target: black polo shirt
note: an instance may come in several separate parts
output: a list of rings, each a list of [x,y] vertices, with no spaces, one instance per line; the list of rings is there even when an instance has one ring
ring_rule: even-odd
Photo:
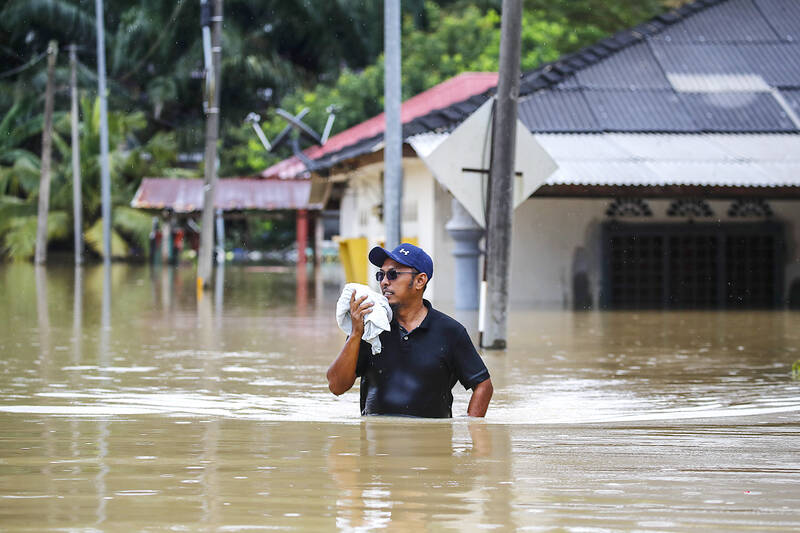
[[[452,416],[452,388],[458,380],[467,390],[489,378],[489,373],[464,327],[454,319],[432,308],[430,302],[422,300],[429,311],[421,324],[411,332],[405,332],[394,318],[391,323],[391,329],[380,335],[382,351],[373,355],[369,344],[362,340],[355,374],[361,378],[360,393],[361,415],[387,415],[443,418]]]

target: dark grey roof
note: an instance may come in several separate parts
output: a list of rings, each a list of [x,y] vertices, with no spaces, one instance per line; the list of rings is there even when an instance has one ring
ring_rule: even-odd
[[[707,44],[667,43],[663,41],[654,41],[647,45],[653,52],[656,63],[662,71],[668,74],[680,73],[685,74],[726,74],[731,75],[752,73],[752,69],[741,52],[742,45],[713,43]]]
[[[587,91],[585,95],[600,124],[603,131],[626,131],[630,132],[653,131],[662,132],[673,131],[678,132],[699,131],[695,123],[678,96],[670,90],[636,91],[611,90],[607,91]]]
[[[800,19],[800,0],[700,0],[669,13],[524,75],[521,89],[520,112],[524,122],[535,132],[595,131],[585,125],[595,123],[598,131],[641,132],[705,132],[728,133],[763,132],[799,132],[800,128],[775,97],[775,90],[800,89],[800,42],[795,42],[790,25],[779,26],[774,21],[783,15],[788,20]],[[576,98],[575,93],[582,97],[578,113],[590,112],[594,118],[578,117],[569,107]]]
[[[520,119],[532,132],[614,132],[660,133],[665,132],[712,133],[799,133],[800,99],[800,0],[697,0],[524,74],[521,79],[519,110]],[[465,119],[495,92],[490,91],[423,116],[404,126],[404,137],[435,131],[449,131]],[[383,139],[380,135],[326,156],[319,161],[324,167],[371,150]]]
[[[765,43],[749,44],[740,48],[740,52],[755,73],[761,75],[770,86],[783,87],[800,87],[800,42],[792,43]]]
[[[800,89],[788,89],[786,90],[782,90],[779,92],[789,106],[794,112],[795,114],[800,116]]]
[[[552,90],[538,92],[521,102],[518,108],[519,119],[531,130],[544,130],[558,132],[589,132],[600,131],[600,128],[581,90]]]
[[[782,40],[800,42],[800,3],[796,0],[755,0],[755,4],[759,9],[761,13]]]
[[[718,4],[712,9],[708,9],[701,12],[667,28],[653,38],[669,42],[700,43],[715,42],[713,43],[776,41],[780,39],[777,33],[752,0],[730,0]],[[769,0],[764,0],[764,4],[774,3]]]
[[[646,43],[640,43],[622,50],[601,62],[581,70],[573,77],[578,85],[592,89],[612,89],[621,88],[634,90],[639,89],[671,89],[670,85],[663,70],[653,56],[653,52]]]
[[[682,102],[701,130],[705,131],[768,132],[797,132],[798,130],[775,98],[768,93],[732,92],[725,93],[719,92],[711,93],[692,93],[679,95]]]

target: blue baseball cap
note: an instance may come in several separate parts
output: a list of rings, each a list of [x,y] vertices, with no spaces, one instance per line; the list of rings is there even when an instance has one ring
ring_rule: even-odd
[[[368,257],[370,262],[380,268],[388,257],[403,265],[413,268],[418,271],[426,274],[429,280],[433,277],[433,262],[430,256],[422,249],[410,243],[402,243],[390,251],[378,246],[374,247],[369,253]]]

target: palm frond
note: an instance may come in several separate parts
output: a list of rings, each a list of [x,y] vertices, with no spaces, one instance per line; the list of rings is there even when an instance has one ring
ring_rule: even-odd
[[[6,226],[3,238],[3,245],[7,256],[13,260],[25,260],[33,257],[35,250],[35,244],[37,229],[37,219],[36,215],[29,216],[13,217],[6,222]]]
[[[11,0],[0,10],[0,24],[11,33],[25,33],[32,27],[40,27],[59,31],[62,35],[66,34],[73,37],[81,36],[90,39],[94,36],[94,29],[95,23],[94,10],[90,8],[83,2],[75,3],[64,0]]]
[[[0,234],[6,231],[12,224],[12,220],[19,217],[24,217],[36,214],[37,206],[33,203],[13,196],[5,195],[0,195]]]
[[[3,245],[9,258],[13,260],[26,260],[32,258],[34,254],[38,220],[36,213],[12,217],[7,221],[3,238]],[[64,211],[53,211],[49,213],[47,236],[48,241],[63,238],[67,232],[68,217]]]
[[[113,226],[116,231],[126,236],[143,250],[147,249],[149,242],[149,236],[152,226],[152,215],[140,210],[124,206],[115,206],[113,213]]]
[[[87,247],[102,257],[103,255],[103,239],[102,218],[100,218],[84,233],[84,237]],[[129,253],[129,248],[125,241],[117,232],[112,229],[111,234],[111,257],[126,257]]]

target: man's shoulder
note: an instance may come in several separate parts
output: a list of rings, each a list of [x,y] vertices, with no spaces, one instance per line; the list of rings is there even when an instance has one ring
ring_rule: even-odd
[[[428,306],[428,311],[430,315],[431,324],[438,328],[442,328],[448,330],[456,330],[458,331],[465,330],[465,327],[458,321],[445,313],[440,311],[432,306]]]

